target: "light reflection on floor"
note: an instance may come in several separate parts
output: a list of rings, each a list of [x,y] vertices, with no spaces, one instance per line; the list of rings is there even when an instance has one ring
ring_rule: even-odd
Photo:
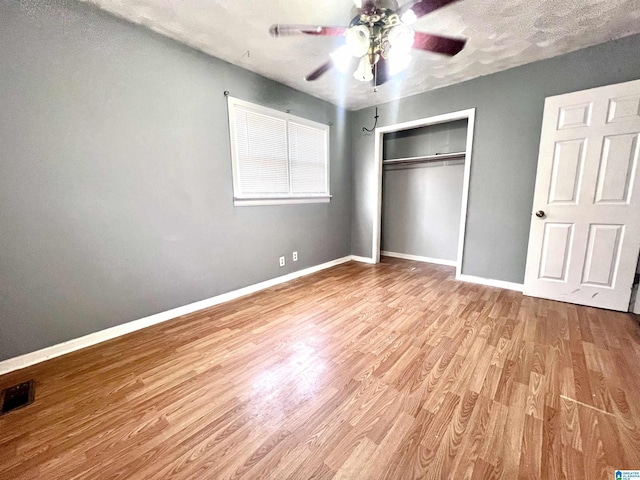
[[[314,345],[314,337],[294,343],[288,348],[286,356],[266,370],[259,373],[252,381],[250,394],[252,411],[265,418],[271,425],[279,424],[286,416],[297,408],[303,403],[318,394],[324,383],[322,379],[327,367],[327,361],[318,354],[318,347]]]

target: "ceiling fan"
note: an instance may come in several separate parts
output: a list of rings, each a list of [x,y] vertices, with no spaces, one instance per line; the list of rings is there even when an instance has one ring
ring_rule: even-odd
[[[334,66],[344,74],[349,70],[353,59],[360,59],[353,75],[358,81],[373,82],[374,86],[381,85],[408,66],[411,59],[410,53],[411,48],[452,56],[460,52],[465,46],[466,39],[458,39],[414,31],[410,25],[418,19],[431,12],[458,0],[414,0],[398,8],[397,0],[353,0],[359,12],[352,20],[349,27],[335,26],[293,25],[276,24],[271,26],[270,34],[275,37],[298,35],[329,36],[345,36],[345,43],[330,55],[332,58],[304,78],[308,81],[315,81]]]

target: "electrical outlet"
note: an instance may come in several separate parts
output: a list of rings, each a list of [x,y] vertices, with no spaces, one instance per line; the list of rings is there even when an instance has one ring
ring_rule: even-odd
[[[284,267],[285,265],[285,258],[284,256],[280,256],[279,259],[279,265],[280,267]]]
[[[292,257],[294,262],[297,262],[298,260],[298,252],[296,251],[294,251]]]

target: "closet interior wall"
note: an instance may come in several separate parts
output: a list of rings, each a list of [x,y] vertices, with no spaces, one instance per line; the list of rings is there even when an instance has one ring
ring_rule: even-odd
[[[444,160],[412,161],[407,163],[383,164],[383,186],[381,252],[386,253],[408,255],[443,263],[453,264],[457,259],[464,175],[464,153],[466,148],[467,120],[465,119],[385,134],[383,140],[383,161],[461,152],[461,157]]]

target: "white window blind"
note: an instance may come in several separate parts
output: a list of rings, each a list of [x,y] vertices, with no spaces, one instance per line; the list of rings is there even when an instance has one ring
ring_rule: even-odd
[[[321,124],[229,97],[229,112],[235,205],[252,205],[321,202],[329,202],[329,126]]]
[[[237,159],[239,171],[239,179],[243,194],[289,194],[289,177],[287,159],[286,124],[283,120],[239,109],[236,113]]]
[[[321,194],[327,192],[326,146],[325,131],[289,121],[289,154],[290,160],[292,193],[296,194],[307,193]]]

